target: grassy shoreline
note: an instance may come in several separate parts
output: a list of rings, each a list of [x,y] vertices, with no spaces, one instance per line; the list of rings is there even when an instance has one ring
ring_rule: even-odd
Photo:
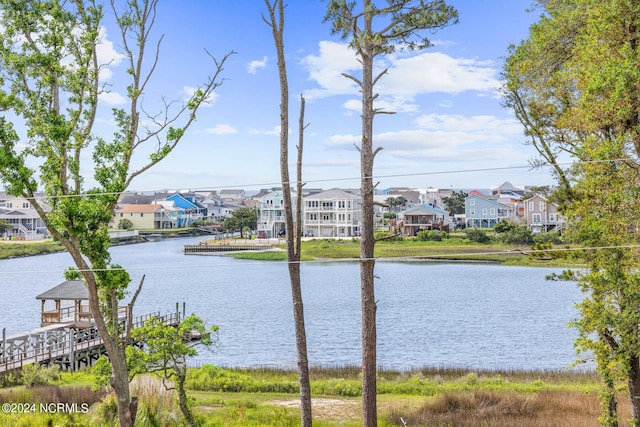
[[[558,426],[567,425],[596,426],[600,407],[597,399],[598,377],[594,372],[572,371],[538,371],[478,370],[451,368],[425,368],[408,371],[382,370],[378,372],[379,425],[384,427],[410,425],[438,426],[446,425],[521,426]],[[187,385],[189,395],[193,400],[193,408],[201,426],[299,426],[297,375],[294,370],[266,368],[221,368],[209,365],[189,369]],[[97,396],[88,387],[92,376],[86,372],[75,373],[63,373],[52,380],[56,388],[31,388],[20,386],[0,389],[0,403],[38,403],[63,396],[65,403],[92,403],[86,413],[67,413],[45,414],[37,410],[33,413],[0,413],[0,425],[108,425],[114,398],[104,392]],[[360,370],[358,366],[311,368],[314,426],[361,426],[360,395]],[[134,394],[140,398],[139,416],[147,421],[139,425],[181,425],[174,395],[164,390],[158,379],[149,375],[136,378],[132,386]],[[622,392],[620,398],[622,427],[629,411]]]

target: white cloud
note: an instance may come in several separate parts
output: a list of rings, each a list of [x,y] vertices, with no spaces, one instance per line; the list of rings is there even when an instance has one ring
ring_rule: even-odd
[[[104,103],[108,105],[121,105],[126,104],[127,98],[120,94],[116,92],[110,91],[105,91],[99,94],[99,101]]]
[[[280,136],[281,126],[275,126],[274,128],[270,130],[266,130],[252,129],[248,132],[251,134],[254,135],[263,135],[276,136]],[[291,132],[291,130],[288,131]]]
[[[266,67],[268,59],[267,56],[263,56],[262,60],[254,60],[250,62],[247,66],[247,72],[250,74],[256,74],[258,70]]]
[[[320,98],[335,95],[350,94],[354,94],[358,93],[358,88],[355,82],[342,75],[343,73],[358,69],[359,67],[354,51],[344,44],[327,41],[321,41],[319,44],[319,55],[309,55],[302,60],[303,65],[309,73],[309,78],[317,83],[321,87],[305,91],[305,95],[306,99]]]
[[[234,134],[238,132],[237,129],[230,125],[223,124],[219,124],[211,128],[207,128],[205,131],[206,133],[218,135],[230,134]]]
[[[429,114],[419,117],[416,121],[417,128],[377,133],[374,137],[374,146],[383,148],[384,157],[400,160],[429,161],[445,160],[478,161],[490,159],[495,160],[522,158],[519,142],[522,131],[520,124],[513,118],[504,119],[488,115],[479,115],[473,116]],[[350,150],[360,142],[360,136],[348,134],[330,136],[325,142],[326,146],[333,149]]]
[[[494,94],[499,86],[499,82],[496,77],[498,72],[492,61],[464,58],[455,58],[443,53],[433,52],[411,53],[401,52],[383,57],[375,64],[377,74],[386,69],[388,73],[380,79],[376,87],[377,91],[380,95],[376,108],[382,108],[386,111],[403,112],[415,112],[418,108],[414,101],[416,96],[432,93],[458,94],[469,91]],[[309,78],[319,86],[304,92],[308,99],[340,95],[351,95],[359,93],[357,84],[352,80],[345,77],[344,73],[359,76],[360,64],[357,62],[355,52],[345,44],[323,41],[319,45],[318,55],[309,55],[301,61],[309,74]],[[348,109],[353,109],[354,104],[350,101],[344,105]]]
[[[100,27],[98,36],[99,42],[96,46],[97,57],[100,68],[100,72],[99,76],[102,81],[107,81],[112,77],[113,73],[110,67],[116,67],[125,59],[125,55],[120,53],[115,50],[112,42],[108,38],[106,27]]]

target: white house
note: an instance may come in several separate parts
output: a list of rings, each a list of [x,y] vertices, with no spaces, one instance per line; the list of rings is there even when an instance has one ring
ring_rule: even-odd
[[[37,212],[26,198],[19,196],[11,196],[4,192],[0,192],[0,220],[4,220],[11,226],[4,236],[13,239],[28,240],[40,239],[50,237],[44,223]],[[43,203],[43,207],[47,210],[49,209],[47,205]],[[39,193],[35,197],[44,195]]]
[[[360,235],[361,227],[361,204],[359,196],[339,189],[332,189],[304,197],[304,214],[304,235],[311,237],[352,237]]]
[[[258,227],[257,229],[258,237],[263,238],[269,238],[281,236],[285,230],[285,219],[283,191],[278,189],[267,193],[260,198],[258,206],[259,210]],[[292,191],[291,197],[295,216],[295,208],[297,201],[297,197],[296,193]]]

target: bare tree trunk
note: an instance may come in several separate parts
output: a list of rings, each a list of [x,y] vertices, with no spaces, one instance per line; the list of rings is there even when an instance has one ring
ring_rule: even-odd
[[[301,161],[303,145],[304,119],[304,97],[301,102],[300,125],[300,142],[298,146],[298,173],[297,216],[294,220],[288,164],[288,100],[289,96],[284,51],[283,33],[284,25],[284,5],[283,0],[276,1],[272,6],[269,0],[265,0],[269,13],[269,20],[263,19],[271,27],[277,52],[281,94],[280,116],[281,120],[280,143],[280,164],[283,192],[288,266],[291,286],[297,353],[297,360],[300,389],[301,419],[303,427],[312,426],[311,393],[307,352],[306,330],[304,319],[303,301],[301,289],[300,261],[301,227],[294,227],[294,221],[301,224]],[[276,19],[276,5],[279,17]]]
[[[361,198],[362,222],[360,253],[361,300],[362,312],[362,399],[363,425],[368,427],[377,426],[377,397],[376,392],[377,350],[376,305],[374,283],[374,271],[375,263],[374,254],[375,244],[373,224],[374,209],[373,198],[373,166],[375,154],[373,148],[373,121],[375,114],[373,106],[373,61],[374,55],[370,46],[366,42],[364,47],[360,51],[362,63],[362,100],[363,104],[362,117],[362,141],[360,149],[361,161]],[[365,13],[364,23],[365,33],[371,34],[372,17]],[[368,6],[365,1],[365,11]]]

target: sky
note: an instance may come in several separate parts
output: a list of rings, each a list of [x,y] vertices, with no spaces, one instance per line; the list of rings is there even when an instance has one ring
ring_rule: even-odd
[[[533,0],[453,0],[448,3],[459,11],[459,23],[428,35],[434,46],[419,52],[400,51],[378,59],[377,68],[389,70],[376,87],[381,107],[396,114],[376,116],[374,123],[374,146],[383,148],[376,158],[374,173],[379,189],[401,186],[420,188],[488,188],[508,181],[516,185],[545,185],[554,183],[547,169],[530,170],[528,163],[537,153],[528,145],[521,126],[512,113],[501,106],[499,76],[509,44],[520,43],[541,11],[527,12]],[[180,1],[161,1],[152,37],[163,36],[158,64],[144,98],[144,110],[153,114],[161,111],[161,99],[181,101],[214,71],[209,53],[218,59],[233,51],[221,75],[225,79],[174,152],[166,159],[134,180],[130,189],[142,191],[190,189],[194,190],[243,188],[248,192],[279,185],[279,113],[280,93],[276,55],[270,29],[261,18],[267,11],[263,0],[188,0]],[[330,23],[322,23],[327,2],[316,0],[288,0],[285,15],[285,47],[290,96],[290,143],[291,175],[295,177],[295,147],[298,141],[298,122],[301,94],[306,99],[303,165],[303,180],[308,188],[359,188],[359,154],[354,145],[358,143],[361,128],[359,88],[341,73],[358,74],[357,58],[344,41],[330,34]],[[107,136],[113,133],[113,121],[109,114],[110,107],[126,107],[122,82],[128,65],[118,53],[118,30],[107,20],[101,50],[108,65],[103,74],[111,89],[101,97],[103,107],[95,131]]]

